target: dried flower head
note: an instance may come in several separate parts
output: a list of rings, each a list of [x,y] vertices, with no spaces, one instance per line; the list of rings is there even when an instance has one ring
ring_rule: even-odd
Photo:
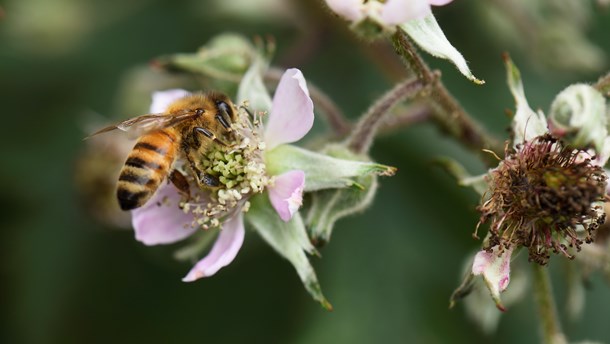
[[[471,271],[452,297],[452,302],[468,294],[475,276],[482,276],[497,308],[501,310],[505,308],[499,296],[510,284],[512,254],[522,247],[528,248],[530,261],[542,265],[547,264],[552,251],[572,259],[583,247],[588,248],[595,237],[594,232],[605,220],[604,203],[606,199],[607,175],[603,168],[610,156],[610,138],[604,130],[596,131],[590,129],[607,124],[607,118],[581,112],[592,106],[564,106],[570,109],[549,122],[558,121],[564,131],[550,130],[544,112],[532,110],[527,101],[519,70],[505,54],[508,84],[516,103],[516,111],[512,121],[513,137],[512,143],[505,148],[505,156],[497,167],[478,177],[460,177],[462,185],[471,185],[481,194],[482,200],[478,209],[481,215],[477,228],[484,223],[490,223],[490,228],[484,240],[482,249],[473,258]],[[584,98],[576,99],[567,92],[561,92],[554,103],[575,105],[591,103]],[[575,132],[585,137],[597,139],[573,140],[573,135],[564,135]]]
[[[543,265],[547,263],[551,252],[560,253],[572,259],[571,248],[580,251],[583,242],[592,243],[592,232],[605,221],[602,206],[604,200],[607,177],[602,168],[593,164],[586,152],[563,145],[558,140],[547,134],[525,143],[515,151],[506,153],[506,157],[499,166],[490,173],[490,183],[489,196],[478,209],[482,212],[479,224],[490,221],[490,234],[486,249],[489,253],[497,245],[501,254],[504,250],[523,246],[528,248],[530,260]]]

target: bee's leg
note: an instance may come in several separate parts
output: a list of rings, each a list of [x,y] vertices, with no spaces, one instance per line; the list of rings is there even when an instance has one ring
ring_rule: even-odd
[[[211,188],[215,188],[220,186],[220,182],[218,178],[217,177],[207,173],[202,173],[199,177],[201,184]]]
[[[170,174],[169,177],[169,181],[177,188],[179,192],[187,198],[189,201],[191,197],[190,192],[190,186],[187,179],[186,178],[181,172],[177,170],[173,170]]]
[[[191,171],[195,177],[196,181],[199,186],[204,187],[214,188],[220,186],[220,182],[218,178],[201,170],[202,169],[198,168],[190,153],[185,154]]]
[[[196,127],[192,129],[195,134],[201,134],[210,139],[224,146],[228,145],[216,137],[216,135],[208,129],[201,127]]]

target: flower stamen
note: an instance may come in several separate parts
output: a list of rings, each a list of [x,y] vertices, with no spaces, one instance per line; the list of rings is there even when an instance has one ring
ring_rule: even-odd
[[[592,164],[592,158],[583,150],[565,146],[561,142],[549,135],[543,135],[521,145],[513,152],[506,150],[505,158],[496,169],[490,173],[490,191],[487,199],[478,208],[482,214],[478,225],[491,221],[490,235],[485,250],[491,252],[494,247],[499,247],[498,254],[502,254],[504,250],[522,246],[527,247],[529,251],[529,259],[542,265],[547,264],[551,251],[573,259],[572,248],[579,252],[582,244],[593,242],[592,232],[605,220],[600,204],[605,201],[606,175],[601,167]]]

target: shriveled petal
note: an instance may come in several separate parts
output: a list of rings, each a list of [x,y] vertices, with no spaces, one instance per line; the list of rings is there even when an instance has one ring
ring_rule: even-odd
[[[412,19],[423,17],[430,12],[430,6],[427,0],[389,0],[384,4],[380,17],[382,22],[388,25],[398,25]]]
[[[439,6],[445,5],[453,1],[454,0],[428,0],[428,2],[430,5]]]
[[[510,281],[510,261],[513,249],[507,249],[500,255],[498,255],[498,249],[496,246],[491,252],[481,251],[476,254],[472,268],[472,273],[475,275],[482,275],[494,301],[495,301],[497,308],[503,311],[505,310],[500,299],[500,293],[506,289]]]
[[[363,19],[363,15],[360,9],[362,5],[363,1],[361,0],[326,0],[327,5],[336,13],[341,16],[353,22],[357,22]]]
[[[545,118],[543,114],[539,112],[535,112],[530,108],[525,95],[520,72],[509,57],[505,55],[505,62],[507,70],[507,76],[509,88],[515,100],[517,108],[512,124],[514,136],[513,145],[515,147],[525,141],[529,141],[548,132]]]
[[[160,113],[165,112],[168,106],[173,102],[191,93],[187,91],[182,89],[169,89],[169,90],[153,92],[152,97],[152,103],[150,109],[150,113]]]
[[[185,213],[179,208],[179,204],[181,197],[178,191],[173,184],[163,183],[146,204],[132,211],[132,224],[135,231],[135,239],[147,245],[167,244],[179,241],[191,235],[197,229],[192,226],[193,219],[193,215]]]
[[[209,277],[213,275],[220,269],[228,265],[233,261],[240,249],[243,243],[245,232],[243,218],[242,214],[240,213],[224,223],[217,239],[208,255],[198,262],[183,279],[184,282],[191,282],[204,277]]]
[[[296,170],[287,172],[275,177],[273,186],[268,187],[269,198],[273,206],[283,221],[288,222],[298,210],[302,204],[302,197],[305,184],[305,172],[300,170]]]
[[[601,167],[605,166],[607,162],[610,157],[610,136],[604,139],[604,142],[603,147],[601,151],[597,153],[597,158],[592,161],[593,164]]]
[[[270,115],[267,124],[266,122],[265,142],[269,150],[281,144],[294,142],[299,140],[307,134],[312,127],[314,119],[313,102],[310,97],[306,82],[300,70],[292,68],[286,71],[281,78],[274,96]]]
[[[489,297],[489,293],[484,286],[484,281],[477,278],[471,294],[463,300],[466,313],[472,320],[480,326],[484,333],[491,335],[495,333],[503,312],[499,312],[493,301]],[[502,295],[503,305],[510,307],[522,300],[528,294],[528,274],[523,271],[513,270],[511,278],[511,288],[507,289]]]

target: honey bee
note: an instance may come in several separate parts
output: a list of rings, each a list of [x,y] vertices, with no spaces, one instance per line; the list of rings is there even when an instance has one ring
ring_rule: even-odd
[[[102,129],[91,135],[92,136],[118,129],[127,132],[134,137],[139,137],[123,166],[118,180],[116,194],[121,210],[132,210],[145,204],[160,186],[161,182],[167,178],[183,193],[188,195],[190,187],[186,177],[179,171],[175,169],[175,163],[179,157],[185,158],[197,184],[202,187],[214,188],[220,185],[217,178],[204,172],[196,163],[198,154],[204,153],[213,143],[227,145],[223,140],[232,134],[231,124],[236,120],[236,109],[228,97],[222,93],[211,92],[188,95],[171,103],[164,113],[142,115]]]

